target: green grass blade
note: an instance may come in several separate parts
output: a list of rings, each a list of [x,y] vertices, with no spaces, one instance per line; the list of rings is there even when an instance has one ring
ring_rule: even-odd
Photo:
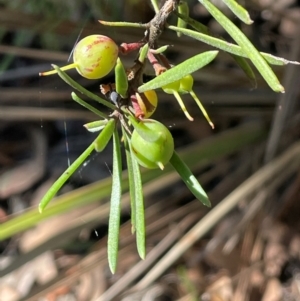
[[[210,63],[217,55],[219,51],[209,51],[196,55],[192,57],[170,69],[169,69],[160,75],[151,80],[145,84],[139,87],[138,90],[141,93],[150,90],[159,88],[175,81],[179,80],[185,76],[194,72]]]
[[[120,225],[121,207],[122,185],[122,164],[120,142],[118,133],[116,128],[113,135],[113,161],[112,184],[112,188],[110,204],[109,226],[108,231],[108,242],[107,246],[108,258],[109,266],[112,273],[115,273],[117,264],[119,244],[119,231]]]
[[[83,94],[92,99],[111,109],[116,109],[115,105],[114,105],[108,101],[100,97],[89,91],[83,87],[75,81],[68,75],[57,66],[56,65],[52,65],[52,66],[57,72],[61,79],[63,80],[69,85]]]
[[[170,163],[178,173],[189,189],[194,195],[197,199],[201,201],[204,205],[209,207],[212,205],[211,204],[207,195],[196,178],[192,173],[188,166],[182,161],[178,154],[174,151],[174,152],[170,160]]]
[[[223,0],[221,1],[227,5],[227,6],[235,15],[237,17],[246,24],[250,25],[251,24],[253,23],[253,19],[252,21],[248,12],[245,8],[238,4],[236,0]]]
[[[284,87],[280,83],[275,74],[265,60],[258,51],[244,34],[240,30],[236,25],[232,22],[219,10],[208,0],[198,0],[209,12],[215,19],[228,33],[232,38],[242,49],[255,66],[262,76],[266,81],[271,88],[276,92],[280,92],[284,93]]]
[[[104,149],[111,138],[114,132],[116,124],[116,120],[114,119],[110,119],[94,142],[94,147],[97,152],[101,152]]]

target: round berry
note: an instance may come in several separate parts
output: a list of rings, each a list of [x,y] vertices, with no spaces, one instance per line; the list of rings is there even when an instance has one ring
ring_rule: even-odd
[[[171,158],[173,154],[174,148],[174,143],[173,138],[169,130],[161,123],[155,120],[148,119],[143,121],[143,125],[147,127],[151,132],[157,134],[157,139],[148,141],[144,139],[139,135],[137,130],[133,131],[131,139],[131,145],[133,153],[137,160],[140,165],[149,169],[154,169],[159,168],[163,169],[165,164],[167,164]]]
[[[98,79],[103,77],[107,75],[114,67],[116,63],[118,56],[118,47],[113,40],[106,36],[100,35],[91,35],[84,38],[78,42],[74,49],[73,58],[74,63],[59,68],[63,71],[71,69],[76,68],[79,74],[88,79]],[[40,73],[40,76],[45,76],[58,73],[56,70],[49,71]]]
[[[146,91],[143,93],[142,94],[136,93],[136,97],[140,108],[143,114],[142,118],[149,118],[155,111],[157,106],[158,100],[156,92],[153,90],[148,90],[150,91]]]
[[[98,79],[103,77],[107,75],[114,67],[116,63],[118,56],[118,47],[113,40],[106,36],[100,35],[91,35],[86,37],[79,41],[74,50],[73,60],[76,65],[76,71],[84,77],[90,79]]]

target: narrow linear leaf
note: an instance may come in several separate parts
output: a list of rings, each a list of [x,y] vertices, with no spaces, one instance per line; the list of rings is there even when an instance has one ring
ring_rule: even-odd
[[[13,217],[0,225],[0,241],[7,239],[16,234],[24,231],[36,225],[40,222],[55,215],[64,213],[74,209],[100,200],[104,202],[111,193],[111,178],[107,178],[102,180],[60,196],[41,214],[37,212],[36,208],[28,209],[20,215]],[[260,123],[252,123],[232,129],[217,135],[209,139],[191,146],[181,152],[181,156],[188,165],[193,164],[197,160],[197,166],[205,166],[207,162],[211,162],[226,155],[232,154],[263,139],[268,135],[265,129]],[[143,183],[145,184],[161,175],[160,169],[148,170],[146,169],[142,171]],[[124,171],[124,178],[122,182],[123,191],[129,190],[129,182]],[[171,173],[171,163],[165,167],[164,173]],[[4,275],[2,270],[0,270],[0,277]]]
[[[109,226],[108,231],[108,242],[107,246],[109,267],[112,273],[115,273],[117,264],[118,257],[119,241],[119,233],[120,223],[121,207],[122,185],[122,164],[120,142],[118,133],[116,128],[113,134],[113,161],[112,184],[112,188],[110,204]]]
[[[163,46],[162,46],[156,49],[150,49],[150,52],[154,54],[160,54],[166,51],[171,45],[165,45]]]
[[[126,98],[128,87],[128,81],[126,71],[122,62],[120,58],[118,58],[117,61],[115,68],[115,78],[116,92],[124,98]]]
[[[109,120],[106,119],[102,120],[98,120],[93,122],[89,122],[89,123],[82,125],[90,132],[97,132],[103,129],[106,125],[108,121]]]
[[[99,23],[106,26],[119,27],[125,27],[140,28],[144,29],[148,26],[145,24],[138,23],[126,22],[111,22],[102,20],[98,20]]]
[[[131,231],[133,234],[136,230],[136,216],[135,211],[136,213],[135,202],[135,185],[134,172],[132,164],[131,153],[129,147],[129,138],[123,127],[122,126],[122,131],[124,139],[125,151],[127,164],[127,168],[129,185],[130,202],[131,212],[131,223],[132,227]]]
[[[274,65],[283,66],[289,64],[300,65],[300,62],[296,61],[291,61],[284,58],[278,57],[268,53],[261,52],[261,55],[265,58],[268,63]]]
[[[151,3],[156,14],[157,13],[159,12],[159,8],[158,1],[156,0],[151,0]]]
[[[174,26],[169,25],[168,28],[176,32],[180,32],[187,36],[222,50],[227,52],[233,54],[247,58],[249,57],[245,53],[240,46],[230,43],[221,39],[216,38],[202,32],[197,32],[193,30],[181,28]],[[293,64],[300,65],[300,63],[296,61],[291,61],[266,53],[262,52],[260,53],[269,64],[281,66],[289,64]]]
[[[190,58],[176,66],[166,71],[145,84],[139,87],[138,90],[141,93],[150,90],[159,88],[175,81],[179,80],[185,76],[194,72],[210,63],[217,55],[219,51],[209,51],[202,53]]]
[[[102,118],[107,119],[108,117],[108,115],[103,113],[86,102],[79,97],[77,96],[75,92],[72,92],[71,95],[72,99],[81,105]]]
[[[251,24],[253,23],[253,19],[252,21],[248,12],[245,8],[238,4],[236,0],[223,0],[221,1],[227,5],[227,6],[236,16],[237,17],[246,24],[250,25]]]
[[[178,173],[189,189],[194,195],[197,199],[201,201],[205,206],[211,207],[211,204],[207,195],[196,178],[192,173],[188,166],[182,161],[178,154],[174,151],[174,152],[170,160],[170,163]]]
[[[80,166],[80,165],[84,163],[84,162],[94,149],[94,142],[69,166],[66,170],[54,183],[47,192],[42,199],[39,204],[39,211],[41,214],[48,204],[54,197],[60,189],[65,183]],[[98,137],[102,134],[100,133]]]
[[[175,13],[178,17],[182,19],[189,25],[195,29],[200,32],[208,35],[209,34],[209,30],[207,26],[206,26],[200,22],[195,20],[187,15],[182,14],[178,12],[175,12]],[[177,26],[177,28],[181,28],[179,27]],[[174,25],[173,27],[175,27]],[[185,29],[184,27],[183,29]]]
[[[134,182],[134,197],[135,205],[134,203],[135,211],[136,236],[137,248],[139,255],[144,260],[146,255],[145,244],[145,235],[146,237],[145,228],[145,220],[144,203],[142,183],[141,175],[139,166],[137,160],[136,160],[130,145],[130,140],[128,139],[129,143],[129,147],[131,158],[132,167]]]
[[[187,3],[188,2],[182,1],[178,6],[177,8],[178,12],[179,13],[183,15],[188,16],[189,14],[189,7]],[[177,26],[181,28],[186,28],[187,26],[187,22],[181,18],[178,18],[177,22]],[[180,37],[181,35],[181,33],[177,33],[177,36]]]
[[[149,45],[147,42],[140,50],[139,58],[139,62],[144,63],[145,59],[147,56],[149,49]]]
[[[110,119],[104,128],[94,142],[94,147],[97,152],[101,152],[106,146],[111,138],[114,132],[116,124],[116,120],[114,119]]]
[[[231,55],[236,62],[239,66],[244,72],[250,81],[251,85],[255,88],[257,87],[255,74],[254,73],[251,67],[248,63],[245,58],[242,57],[242,55],[238,55],[231,53]],[[205,36],[207,35],[210,36],[209,30],[206,26],[199,22],[189,17],[182,14],[178,14],[179,17],[185,19],[185,23],[186,22],[195,29],[201,33]],[[225,40],[221,37],[220,40],[224,40],[225,44],[225,47],[229,47]],[[238,47],[240,46],[235,45]],[[213,42],[215,42],[214,39]]]
[[[235,55],[231,54],[231,55],[240,68],[241,68],[249,80],[251,84],[254,89],[257,87],[257,83],[255,74],[253,70],[245,58]]]
[[[83,94],[92,99],[100,103],[109,108],[114,110],[116,108],[113,104],[106,100],[100,97],[89,91],[83,87],[75,81],[68,75],[57,66],[56,65],[52,65],[52,67],[56,70],[58,74],[61,78],[63,80],[69,85]]]
[[[242,49],[255,66],[262,76],[273,90],[276,92],[280,92],[284,93],[284,87],[280,83],[275,74],[265,60],[249,40],[240,30],[235,24],[234,24],[219,10],[208,0],[198,0],[209,12],[216,20],[228,33]]]

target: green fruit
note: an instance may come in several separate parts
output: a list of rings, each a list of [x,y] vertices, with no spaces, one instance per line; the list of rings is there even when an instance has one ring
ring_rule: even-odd
[[[168,94],[172,94],[175,92],[173,91],[178,91],[180,87],[180,80],[173,82],[166,85],[162,87],[163,91]]]
[[[98,79],[103,77],[107,75],[114,67],[116,63],[118,56],[118,47],[113,40],[106,36],[100,35],[91,35],[84,38],[78,42],[74,49],[73,58],[74,63],[65,66],[60,68],[63,71],[71,69],[75,67],[79,74],[86,78],[91,79]],[[40,73],[41,76],[51,75],[57,73],[55,70],[51,71]]]
[[[147,91],[146,91],[140,95],[139,93],[136,93],[136,97],[140,108],[143,113],[143,118],[149,118],[155,111],[157,106],[158,100],[156,92],[153,90],[149,90]]]
[[[193,77],[191,75],[187,75],[180,80],[180,85],[179,92],[182,93],[188,93],[192,90],[194,81]]]
[[[149,169],[154,169],[159,168],[163,169],[165,164],[167,164],[171,158],[173,154],[174,148],[174,143],[173,138],[169,130],[161,123],[155,120],[148,119],[143,121],[143,126],[146,126],[151,132],[151,136],[155,135],[158,138],[153,141],[153,137],[152,136],[149,142],[139,135],[137,130],[135,129],[132,134],[131,141],[131,148],[137,160],[140,165]]]
[[[84,77],[91,79],[98,79],[103,77],[109,73],[114,67],[116,63],[118,56],[118,47],[113,40],[106,36],[100,35],[90,35],[81,40],[76,46],[74,50],[73,59],[75,64],[77,65],[76,70]]]

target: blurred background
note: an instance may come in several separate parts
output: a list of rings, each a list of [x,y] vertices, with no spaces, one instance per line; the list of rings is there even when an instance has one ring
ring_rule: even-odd
[[[221,52],[212,64],[193,74],[195,81],[194,90],[201,100],[215,125],[212,131],[191,97],[183,97],[194,122],[188,121],[173,97],[158,91],[159,106],[153,117],[163,122],[173,134],[176,147],[186,159],[211,199],[212,209],[206,208],[195,199],[174,173],[165,172],[144,185],[147,231],[147,258],[141,262],[136,251],[135,238],[130,232],[129,196],[125,193],[122,215],[119,264],[115,276],[110,273],[107,262],[106,248],[109,192],[109,180],[111,176],[112,149],[110,145],[101,153],[93,153],[88,160],[62,189],[54,204],[61,203],[43,215],[38,214],[37,206],[41,198],[57,178],[87,147],[96,136],[83,128],[83,124],[97,119],[95,115],[73,102],[70,95],[73,90],[57,76],[39,77],[39,72],[51,70],[51,64],[65,65],[72,60],[72,49],[78,40],[90,34],[102,34],[111,37],[117,44],[141,41],[144,29],[117,27],[104,27],[98,20],[146,23],[155,15],[148,0],[125,0],[121,1],[95,0],[60,1],[54,0],[0,0],[0,263],[0,301],[28,300],[88,300],[299,300],[300,243],[299,228],[299,163],[299,97],[300,67],[292,64],[273,68],[286,90],[285,94],[277,94],[271,90],[257,72],[257,88],[253,85],[228,54]],[[254,22],[251,26],[241,23],[220,0],[214,0],[215,4],[244,32],[258,49],[294,61],[300,61],[300,0],[257,0],[239,1],[249,12]],[[172,45],[165,54],[173,65],[212,47],[184,36],[178,38],[174,32],[166,31],[159,40],[160,45]],[[190,8],[190,16],[203,23],[216,35],[232,40],[197,0],[187,1]],[[86,80],[73,71],[69,71],[70,76],[94,93],[99,94],[99,84],[115,81],[112,73],[102,80]],[[135,53],[122,57],[125,67],[131,67],[136,57]],[[155,75],[149,66],[145,81]],[[176,24],[176,18],[170,18],[169,23]]]

